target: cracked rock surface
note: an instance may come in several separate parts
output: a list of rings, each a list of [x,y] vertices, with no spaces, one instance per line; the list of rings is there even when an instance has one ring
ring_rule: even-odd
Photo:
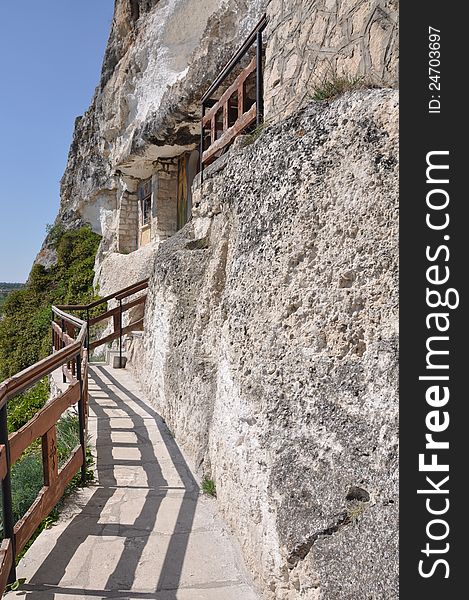
[[[390,600],[397,599],[397,291],[397,91],[383,89],[349,93],[330,103],[315,103],[281,124],[265,128],[258,140],[246,139],[205,180],[195,193],[193,219],[182,231],[160,245],[153,263],[143,338],[132,343],[131,363],[152,401],[200,469],[216,481],[219,504],[242,545],[249,567],[261,579],[265,599]]]

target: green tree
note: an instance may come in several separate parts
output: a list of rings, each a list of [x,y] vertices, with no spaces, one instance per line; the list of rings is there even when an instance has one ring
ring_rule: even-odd
[[[96,252],[101,238],[88,227],[65,231],[60,227],[54,228],[53,244],[57,253],[57,263],[48,269],[37,264],[32,267],[27,284],[22,289],[12,292],[7,298],[3,307],[3,317],[0,323],[0,381],[9,377],[33,364],[51,352],[51,340],[50,325],[52,304],[83,303],[90,302],[94,297],[92,284],[94,275],[93,269]],[[9,412],[16,415],[9,425],[15,429],[31,417],[31,410],[37,411],[47,399],[47,388],[39,386],[9,402]],[[19,413],[24,414],[24,419],[19,417]],[[20,411],[16,410],[16,405],[21,407]]]

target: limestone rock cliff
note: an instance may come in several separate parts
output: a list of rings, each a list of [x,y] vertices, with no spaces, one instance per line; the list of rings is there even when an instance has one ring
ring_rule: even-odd
[[[127,189],[130,181],[148,177],[159,157],[170,157],[195,146],[199,138],[200,98],[228,59],[259,18],[268,0],[205,0],[201,2],[190,0],[116,0],[112,27],[103,62],[101,78],[88,111],[82,116],[77,117],[65,172],[61,182],[61,202],[57,222],[68,229],[88,223],[95,232],[103,236],[100,259],[107,253],[118,249],[117,238],[120,199]],[[55,256],[47,237],[35,262],[48,266],[54,262]],[[129,175],[125,182],[120,179],[121,174]]]
[[[97,231],[112,238],[112,220],[116,210],[116,171],[140,177],[151,171],[154,161],[161,156],[173,156],[187,147],[192,147],[199,137],[199,100],[211,81],[259,17],[266,2],[241,0],[205,0],[197,4],[197,11],[191,1],[174,0],[129,2],[118,0],[100,82],[88,113],[77,119],[67,166],[61,185],[61,216],[65,220],[78,211]],[[223,35],[223,45],[218,42]]]
[[[397,92],[369,91],[347,95],[329,105],[319,103],[263,133],[259,140],[232,155],[222,170],[205,180],[190,224],[160,247],[151,269],[152,274],[144,337],[133,342],[131,359],[152,398],[181,443],[203,471],[216,480],[220,506],[239,537],[252,570],[261,577],[267,598],[386,599],[397,597]]]

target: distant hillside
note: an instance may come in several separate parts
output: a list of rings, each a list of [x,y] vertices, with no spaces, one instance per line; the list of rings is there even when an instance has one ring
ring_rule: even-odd
[[[7,297],[11,292],[22,288],[25,285],[22,283],[14,283],[0,282],[0,311]]]
[[[13,290],[19,289],[23,287],[24,287],[25,283],[12,283],[0,282],[0,292],[4,293],[5,292],[7,293]]]

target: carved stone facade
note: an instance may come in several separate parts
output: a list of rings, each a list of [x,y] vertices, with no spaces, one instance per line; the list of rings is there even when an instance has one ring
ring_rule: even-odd
[[[132,180],[128,180],[125,189],[120,188],[118,212],[117,245],[118,252],[129,253],[135,251],[138,247],[138,234],[139,214],[137,198],[136,192],[137,188],[136,181]]]
[[[345,77],[364,86],[395,87],[398,81],[398,0],[271,0],[267,9],[268,17],[265,88],[265,112],[267,121],[276,122],[312,101],[316,89],[321,88],[326,82],[338,77]]]

